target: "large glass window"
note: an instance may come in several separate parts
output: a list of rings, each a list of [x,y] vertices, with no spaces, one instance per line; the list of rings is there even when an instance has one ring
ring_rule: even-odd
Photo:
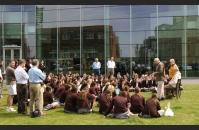
[[[188,77],[198,77],[199,75],[199,51],[198,53],[199,47],[199,30],[197,25],[198,23],[199,17],[197,16],[188,16],[187,19],[187,28],[186,33],[187,39],[186,48],[187,52],[186,53],[186,65],[188,66],[184,67],[183,68],[184,70],[185,68],[187,73],[186,73]]]
[[[79,8],[71,9],[68,8],[64,6],[65,8],[61,10],[60,11],[60,16],[61,14],[60,21],[62,21],[58,24],[60,24],[59,33],[59,63],[62,69],[63,67],[64,71],[67,71],[80,72],[80,5]]]
[[[104,47],[105,43],[103,38],[102,37],[102,36],[100,37],[101,34],[104,33],[104,7],[102,6],[82,6],[82,11],[81,15],[82,19],[81,23],[82,27],[82,67],[83,72],[91,73],[92,71],[92,70],[91,66],[94,61],[95,58],[98,58],[102,65],[102,73],[104,73]]]
[[[57,36],[58,32],[57,28],[58,24],[58,14],[57,5],[50,6],[48,5],[44,5],[40,6],[37,6],[36,9],[36,57],[40,59],[43,59],[46,64],[47,68],[47,70],[51,70],[53,72],[58,72],[59,66],[57,57],[59,54],[57,46],[58,44],[58,38]]]
[[[137,70],[135,70],[135,68],[139,68],[141,66],[145,71],[147,70],[151,70],[153,61],[153,58],[157,56],[157,29],[156,31],[157,25],[157,6],[155,5],[133,5],[132,8],[131,12],[132,14],[132,37],[131,35],[132,39],[132,58],[132,70],[138,73],[144,73]]]
[[[21,12],[21,5],[4,5],[4,11],[9,12]]]
[[[0,46],[13,44],[22,46],[24,58],[35,57],[42,59],[46,62],[48,70],[54,72],[67,71],[92,73],[91,64],[97,56],[102,64],[102,73],[105,72],[107,58],[114,56],[118,67],[116,71],[122,66],[124,71],[131,73],[132,71],[136,71],[134,67],[141,66],[148,70],[152,68],[153,59],[158,56],[160,60],[166,63],[170,58],[174,58],[177,64],[182,72],[182,76],[193,77],[199,77],[199,44],[198,46],[199,40],[199,5],[0,5]],[[0,49],[0,54],[2,54],[2,46]]]
[[[182,69],[185,64],[185,57],[186,53],[185,49],[186,39],[185,31],[186,33],[185,26],[185,9],[184,5],[161,5],[159,6],[158,7],[158,50],[160,59],[168,63],[170,58],[174,58],[175,59],[177,64],[180,68],[182,72],[182,75],[185,76],[185,69]]]
[[[110,27],[111,28],[108,28],[109,37],[106,38],[110,38],[109,42],[107,42],[107,55],[106,59],[110,58],[112,56],[115,58],[116,62],[116,73],[120,71],[121,68],[119,67],[123,66],[124,71],[121,73],[124,74],[125,72],[130,73],[130,69],[129,67],[131,54],[130,56],[130,18],[130,5],[122,6],[112,5],[114,6],[109,6],[107,12],[106,11],[108,18],[108,23]]]
[[[0,5],[0,59],[3,59],[2,55],[3,55],[2,49],[3,50],[2,48],[3,44],[3,43],[2,39],[3,41],[2,34],[2,12],[1,12],[3,7],[4,6]]]

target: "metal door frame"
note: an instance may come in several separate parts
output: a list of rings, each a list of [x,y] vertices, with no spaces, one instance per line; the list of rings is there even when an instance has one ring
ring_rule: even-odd
[[[4,64],[3,65],[5,71],[5,52],[6,50],[10,50],[11,51],[11,55],[10,60],[14,59],[14,50],[19,50],[20,54],[19,58],[21,59],[22,57],[22,50],[21,46],[13,45],[4,45],[3,48],[3,60]]]

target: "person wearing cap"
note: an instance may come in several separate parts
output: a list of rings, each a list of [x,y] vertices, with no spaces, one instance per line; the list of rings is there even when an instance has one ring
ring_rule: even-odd
[[[159,100],[161,100],[165,98],[164,87],[165,73],[165,67],[163,63],[158,59],[160,58],[155,58],[154,60],[155,68],[155,72],[153,73],[157,82],[157,96]]]
[[[98,75],[99,77],[100,74],[101,64],[98,59],[99,58],[95,58],[95,62],[93,62],[92,67],[94,75]]]
[[[141,95],[140,91],[142,90],[138,87],[136,87],[135,90],[135,94],[131,96],[130,100],[131,104],[131,105],[130,109],[132,113],[138,113],[138,114],[142,112],[143,112],[145,104],[145,98]]]
[[[151,117],[155,118],[160,117],[163,115],[164,111],[165,110],[161,110],[160,102],[159,101],[157,97],[157,91],[155,90],[153,90],[152,93],[151,99],[150,97],[146,102],[144,110],[142,114],[143,117]]]

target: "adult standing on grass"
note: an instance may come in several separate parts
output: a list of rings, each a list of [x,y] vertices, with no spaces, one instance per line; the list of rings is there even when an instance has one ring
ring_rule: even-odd
[[[98,75],[99,77],[100,74],[101,64],[98,59],[99,58],[95,58],[95,62],[93,62],[92,66],[94,75]]]
[[[16,80],[14,72],[15,71],[14,67],[15,69],[15,61],[13,60],[11,60],[9,65],[6,69],[6,83],[8,90],[7,106],[7,112],[15,112],[16,110],[12,107],[13,103],[14,94],[15,95],[17,95],[16,86]]]
[[[42,95],[43,95],[41,90],[42,85],[41,85],[45,79],[46,77],[47,76],[43,73],[42,72],[38,67],[39,65],[39,61],[37,59],[33,59],[32,63],[33,67],[28,71],[30,86],[30,113],[31,117],[34,115],[32,115],[35,110],[39,111],[40,114],[43,115],[42,108],[43,110],[43,99]],[[34,111],[34,107],[35,105],[35,109]]]
[[[18,63],[19,64],[15,71],[15,75],[17,84],[17,90],[18,106],[18,113],[25,114],[26,114],[27,110],[26,105],[27,105],[28,93],[28,87],[27,85],[29,77],[26,71],[25,70],[25,65],[26,61],[24,59],[20,59]]]
[[[114,59],[114,57],[111,57],[110,61],[109,59],[107,63],[107,69],[108,67],[107,72],[108,76],[113,75],[114,75],[114,70],[116,66]]]
[[[155,66],[156,66],[154,74],[155,78],[157,82],[157,96],[159,100],[161,100],[165,98],[164,89],[165,72],[165,67],[163,63],[158,59],[160,58],[155,58],[154,61]]]

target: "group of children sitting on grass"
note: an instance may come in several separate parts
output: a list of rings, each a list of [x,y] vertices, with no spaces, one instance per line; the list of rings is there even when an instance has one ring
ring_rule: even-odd
[[[49,73],[45,81],[46,87],[43,95],[44,99],[44,110],[49,110],[58,107],[63,104],[64,108],[64,112],[69,113],[67,112],[80,113],[91,113],[95,104],[98,103],[97,105],[99,108],[99,113],[107,117],[122,118],[128,118],[132,116],[149,117],[160,117],[163,115],[163,111],[161,109],[159,101],[156,95],[156,83],[153,75],[147,74],[143,75],[133,74],[132,78],[127,74],[122,76],[118,73],[116,77],[112,75],[107,77],[103,75],[98,76],[85,74],[81,76],[77,73],[73,74],[69,72],[68,74],[62,74],[56,75]],[[152,96],[145,101],[145,99],[139,91],[152,91]],[[134,93],[133,95],[129,95],[132,90]]]

